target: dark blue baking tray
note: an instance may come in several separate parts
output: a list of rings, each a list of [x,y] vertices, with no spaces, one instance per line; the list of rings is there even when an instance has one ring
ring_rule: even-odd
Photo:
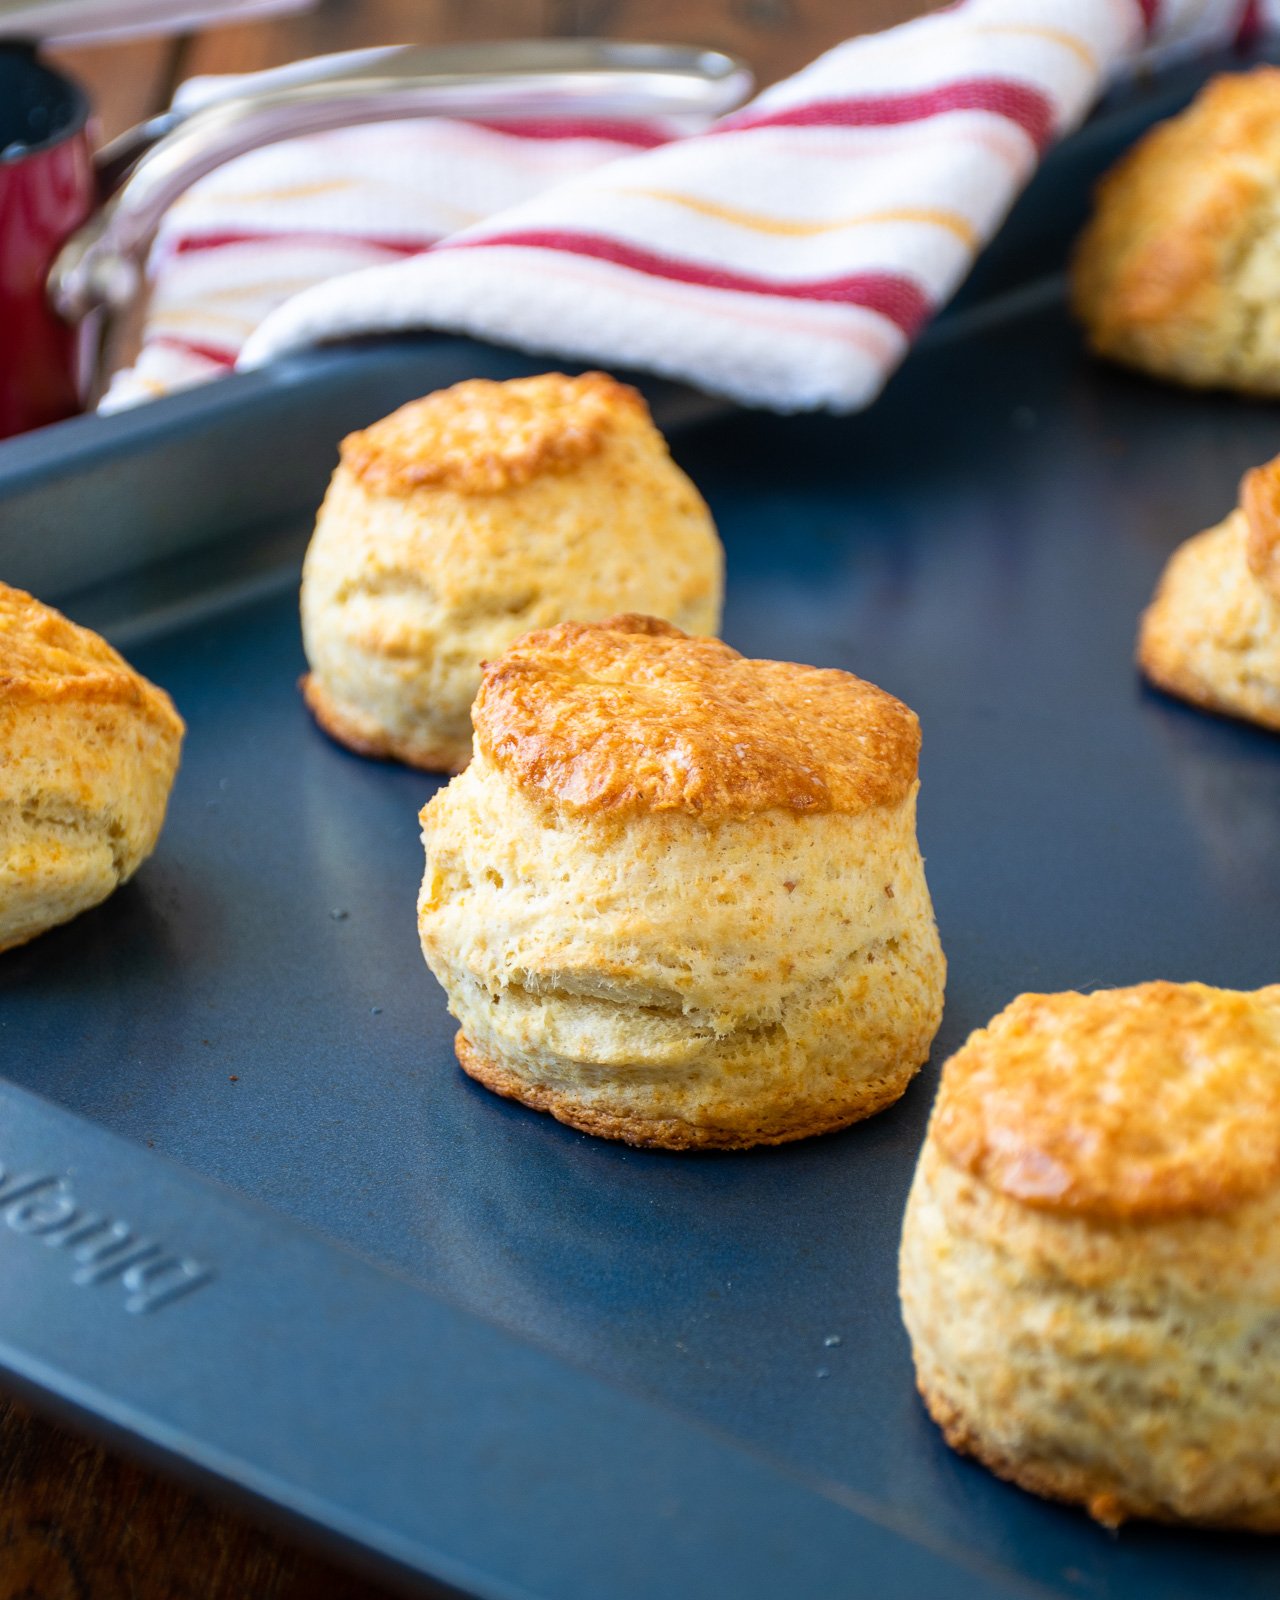
[[[154,860],[108,904],[0,961],[0,1360],[15,1383],[89,1427],[282,1514],[414,1591],[563,1600],[824,1600],[836,1596],[1275,1597],[1280,1553],[1266,1540],[1130,1527],[1115,1535],[1005,1485],[947,1451],[916,1400],[894,1286],[899,1219],[942,1058],[1017,992],[1170,978],[1249,986],[1276,980],[1280,941],[1280,740],[1148,693],[1130,665],[1136,618],[1169,551],[1231,505],[1240,473],[1280,449],[1280,409],[1162,388],[1088,361],[1044,267],[1060,264],[1092,174],[1150,117],[1186,97],[1187,76],[1134,90],[1051,162],[968,292],[867,415],[845,420],[748,415],[669,387],[649,386],[676,453],[709,497],[728,549],[727,639],[747,652],[852,668],[908,700],[924,722],[921,834],[950,970],[946,1015],[932,1063],[896,1108],[844,1134],[750,1155],[667,1155],[598,1142],[485,1093],[456,1070],[446,1009],[415,944],[414,901],[422,864],[416,816],[434,781],[346,754],[316,732],[298,701],[297,563],[341,433],[419,392],[473,373],[513,375],[545,364],[460,341],[423,339],[336,349],[112,420],[71,423],[0,448],[0,571],[102,629],[175,697],[191,728],[167,827]]]

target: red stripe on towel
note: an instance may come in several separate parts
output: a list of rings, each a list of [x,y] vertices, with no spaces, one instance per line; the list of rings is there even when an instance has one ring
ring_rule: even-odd
[[[436,243],[438,236],[396,237],[357,234],[335,230],[245,230],[218,232],[182,237],[172,245],[173,254],[186,254],[245,244],[265,244],[359,246],[401,256],[409,256],[421,253]]]
[[[1020,126],[1041,150],[1050,142],[1054,131],[1055,111],[1050,99],[1034,87],[1005,78],[967,79],[924,90],[819,101],[774,111],[746,111],[726,118],[709,131],[714,134],[770,127],[830,126],[867,127],[899,125],[957,111],[976,110],[994,113]]]
[[[561,229],[531,229],[492,234],[441,245],[440,251],[507,246],[541,249],[594,258],[651,276],[716,289],[791,299],[860,305],[885,317],[912,338],[933,310],[923,290],[910,278],[887,272],[862,272],[822,279],[779,281],[671,257],[609,237]]]
[[[508,123],[497,120],[463,119],[467,125],[518,138],[537,140],[591,139],[623,144],[640,148],[653,148],[670,141],[670,135],[634,122],[601,118],[567,118],[522,119]]]
[[[168,334],[160,333],[150,335],[145,342],[150,346],[163,346],[204,360],[221,368],[230,369],[234,367],[236,359],[235,354],[216,347]]]

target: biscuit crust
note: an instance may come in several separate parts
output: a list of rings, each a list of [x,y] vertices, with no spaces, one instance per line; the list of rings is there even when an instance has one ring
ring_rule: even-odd
[[[901,803],[915,781],[920,739],[916,715],[894,697],[851,674],[790,663],[748,659],[718,640],[694,638],[652,617],[621,615],[593,624],[571,622],[526,635],[486,670],[473,712],[477,744],[517,784],[577,813],[636,814],[675,811],[704,818],[747,816],[782,808],[798,813],[857,812]]]
[[[1134,1517],[1214,1527],[1280,1532],[1280,1386],[1273,1330],[1280,1312],[1280,1105],[1280,985],[1245,994],[1197,985],[1155,983],[1088,995],[1022,996],[948,1061],[907,1204],[900,1258],[900,1292],[920,1393],[950,1444],[1034,1493],[1082,1505],[1107,1526]]]
[[[1247,994],[1191,983],[1152,982],[1123,990],[1020,996],[986,1028],[975,1031],[948,1063],[936,1104],[931,1136],[948,1160],[998,1191],[1031,1206],[1110,1219],[1153,1219],[1227,1211],[1280,1183],[1280,985]],[[1158,1104],[1159,1120],[1140,1113]]]
[[[647,419],[647,408],[637,391],[598,371],[574,379],[556,372],[505,382],[471,379],[408,404],[368,428],[348,435],[340,444],[341,459],[359,483],[381,494],[405,495],[425,486],[445,488],[464,495],[492,495],[527,484],[543,473],[564,473],[600,451],[619,413]]]
[[[1153,128],[1107,173],[1097,191],[1095,213],[1079,239],[1072,270],[1072,301],[1096,352],[1159,376],[1197,387],[1226,387],[1266,395],[1280,393],[1280,237],[1274,223],[1276,194],[1280,186],[1280,69],[1263,66],[1211,80],[1185,112]]]
[[[76,624],[26,592],[0,583],[0,693],[6,703],[59,705],[88,704],[124,706],[136,711],[163,731],[180,735],[184,727],[168,695],[140,675],[99,635]]]
[[[184,726],[167,695],[132,669],[104,640],[22,591],[0,584],[0,950],[11,949],[100,902],[130,876],[155,846],[178,761]]]

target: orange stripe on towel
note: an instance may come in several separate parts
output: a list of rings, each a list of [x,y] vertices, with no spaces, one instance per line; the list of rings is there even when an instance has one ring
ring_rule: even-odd
[[[969,247],[976,248],[980,241],[976,228],[959,213],[938,208],[898,208],[824,220],[792,219],[748,211],[715,201],[668,190],[624,188],[612,192],[649,198],[668,203],[756,232],[791,237],[809,237],[856,227],[898,222],[917,223],[936,226],[951,232]]]

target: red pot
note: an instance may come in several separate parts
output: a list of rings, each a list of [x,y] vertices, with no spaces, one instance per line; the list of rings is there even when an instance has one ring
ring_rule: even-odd
[[[80,87],[37,60],[32,45],[6,43],[0,46],[0,438],[70,416],[80,409],[77,391],[75,331],[52,310],[46,288],[51,266],[64,241],[92,214],[97,198],[88,131],[89,101]]]

